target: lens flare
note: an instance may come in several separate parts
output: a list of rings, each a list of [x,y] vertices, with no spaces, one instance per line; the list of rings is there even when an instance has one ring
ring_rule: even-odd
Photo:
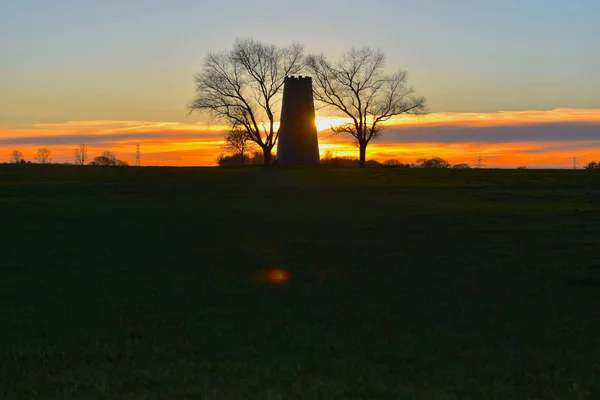
[[[291,277],[290,273],[285,269],[276,267],[271,269],[265,270],[258,274],[258,281],[263,283],[274,284],[283,284],[289,281]]]

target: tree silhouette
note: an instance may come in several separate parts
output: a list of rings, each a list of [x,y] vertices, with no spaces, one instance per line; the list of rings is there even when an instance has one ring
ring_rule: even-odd
[[[92,164],[98,166],[115,166],[116,164],[116,157],[113,152],[108,151],[104,151],[101,156],[98,156],[93,159]]]
[[[88,150],[86,145],[85,144],[81,144],[78,148],[74,150],[75,162],[76,165],[85,165],[85,163],[87,159],[87,154]]]
[[[230,131],[225,134],[224,138],[225,144],[224,142],[223,148],[233,153],[239,157],[241,165],[243,166],[246,152],[251,151],[256,147],[254,142],[250,141],[248,133],[244,128],[237,127],[233,127]]]
[[[13,150],[11,153],[10,160],[15,163],[20,163],[23,159],[23,153],[17,150]]]
[[[117,159],[115,154],[109,151],[104,151],[101,156],[94,157],[94,160],[87,165],[104,166],[128,166],[128,163],[122,160]]]
[[[275,108],[286,76],[299,73],[303,67],[304,47],[296,43],[284,48],[266,44],[250,39],[241,40],[237,39],[230,51],[212,52],[205,57],[202,71],[195,76],[196,94],[189,107],[190,113],[196,110],[207,113],[217,120],[229,123],[233,127],[245,130],[248,135],[248,139],[254,142],[262,149],[264,162],[267,165],[271,163],[271,152],[277,141],[277,133],[275,129]]]
[[[450,168],[451,164],[446,160],[440,157],[434,157],[429,159],[425,158],[420,158],[416,160],[415,166],[418,168]]]
[[[49,149],[45,148],[41,148],[36,151],[35,159],[41,164],[46,164],[50,162],[51,158],[51,152]]]
[[[334,159],[334,155],[332,151],[330,150],[326,150],[320,160],[322,164],[332,164]]]
[[[383,164],[385,167],[390,168],[397,168],[397,167],[402,164],[396,159],[387,159]]]
[[[239,154],[232,155],[228,155],[224,153],[220,153],[216,160],[219,166],[232,166],[243,165]],[[252,160],[246,155],[244,155],[244,164],[251,164]],[[262,152],[258,152],[261,156],[262,161]]]
[[[367,47],[359,49],[353,48],[343,55],[339,61],[332,63],[323,54],[308,56],[307,65],[313,77],[315,99],[340,112],[352,121],[348,123],[332,127],[334,134],[347,133],[355,138],[359,148],[359,167],[366,167],[366,149],[371,140],[378,138],[384,129],[383,123],[395,116],[403,114],[421,114],[425,112],[425,98],[415,96],[413,88],[407,87],[407,73],[403,69],[391,74],[384,73],[386,58],[383,52]]]

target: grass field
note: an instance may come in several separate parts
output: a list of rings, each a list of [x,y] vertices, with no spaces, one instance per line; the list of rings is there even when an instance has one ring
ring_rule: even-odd
[[[0,399],[559,399],[600,398],[600,175],[583,171],[569,171],[239,168],[112,168],[0,165]],[[255,281],[256,272],[273,267],[287,268],[293,278],[285,285],[269,285]]]

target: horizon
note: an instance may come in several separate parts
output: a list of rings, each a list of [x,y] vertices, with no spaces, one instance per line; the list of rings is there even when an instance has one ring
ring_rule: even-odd
[[[514,168],[525,166],[529,168],[572,169],[574,156],[579,168],[600,156],[600,110],[584,110],[561,109],[546,111],[528,111],[493,113],[439,113],[416,117],[401,116],[388,123],[383,137],[369,145],[367,158],[381,162],[394,158],[403,163],[413,163],[417,158],[440,156],[453,164],[466,163],[474,167],[480,155],[487,168]],[[225,126],[215,124],[144,121],[70,121],[63,124],[34,124],[10,130],[0,130],[0,147],[6,154],[6,163],[12,150],[22,151],[24,158],[33,160],[36,149],[47,146],[52,152],[52,162],[68,163],[73,161],[73,152],[80,143],[88,146],[90,160],[105,151],[111,151],[132,166],[135,162],[136,144],[140,142],[142,166],[215,166],[218,154],[226,152],[222,148]],[[332,136],[327,124],[342,122],[341,118],[317,117],[320,153],[331,152],[335,157],[357,158],[357,150],[353,141],[344,136]]]
[[[382,138],[369,144],[366,157],[379,161],[393,158],[409,163],[420,157],[440,156],[452,162],[474,164],[480,153],[486,165],[495,167],[568,168],[575,156],[581,164],[600,158],[600,81],[595,76],[600,56],[594,49],[594,38],[600,35],[594,16],[600,12],[600,4],[593,1],[532,1],[525,5],[510,1],[501,5],[462,1],[450,6],[439,0],[431,0],[418,5],[380,1],[365,11],[363,18],[379,19],[378,29],[358,33],[345,25],[331,28],[331,14],[356,22],[351,3],[344,9],[328,2],[310,1],[300,8],[263,0],[251,6],[230,1],[217,4],[179,0],[174,6],[158,1],[106,2],[96,5],[75,4],[62,0],[50,4],[37,0],[4,3],[0,8],[0,46],[5,54],[1,68],[4,89],[0,94],[0,162],[9,160],[11,150],[23,151],[25,159],[32,159],[37,148],[49,147],[55,162],[70,162],[77,144],[87,143],[92,157],[108,150],[134,165],[136,142],[141,145],[142,165],[215,165],[224,133],[200,114],[186,115],[186,105],[194,95],[193,75],[200,70],[206,52],[228,50],[236,37],[253,37],[263,42],[284,45],[295,42],[305,45],[307,53],[323,53],[334,60],[350,47],[366,45],[380,48],[387,56],[387,70],[407,69],[411,86],[428,100],[429,114],[416,120],[400,119],[389,125]],[[346,158],[359,156],[351,140],[343,136],[328,137],[327,118],[340,118],[322,110],[317,112],[321,155],[328,150]],[[218,23],[227,17],[240,22],[232,25]],[[379,14],[379,5],[389,12]],[[308,31],[306,21],[314,22]]]

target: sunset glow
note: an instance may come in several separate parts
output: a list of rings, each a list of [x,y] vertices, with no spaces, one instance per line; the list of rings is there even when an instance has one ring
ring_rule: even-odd
[[[326,117],[322,116],[316,118],[315,123],[318,131],[326,131],[330,130],[333,125],[333,127],[346,124],[352,122],[351,118],[334,117]]]
[[[419,117],[399,117],[386,123],[386,130],[382,138],[371,142],[368,148],[368,158],[382,161],[393,158],[405,163],[413,162],[417,158],[427,156],[441,156],[453,163],[475,164],[480,154],[484,159],[484,164],[491,167],[513,167],[521,165],[558,168],[572,167],[574,156],[582,163],[600,158],[600,109],[558,109],[549,111],[530,111],[487,113],[434,113]],[[131,163],[135,163],[135,144],[140,143],[142,154],[142,165],[159,165],[178,166],[215,165],[217,155],[222,152],[222,137],[227,127],[216,124],[157,121],[69,121],[62,123],[36,124],[0,128],[0,156],[7,162],[13,149],[21,151],[27,160],[32,160],[37,148],[48,147],[52,152],[53,162],[72,162],[74,148],[81,143],[87,144],[92,158],[107,150],[113,151],[119,157]],[[333,136],[329,128],[348,121],[340,117],[318,116],[316,122],[319,134],[321,156],[329,150],[333,156],[357,158],[357,149],[350,137],[343,135]]]

